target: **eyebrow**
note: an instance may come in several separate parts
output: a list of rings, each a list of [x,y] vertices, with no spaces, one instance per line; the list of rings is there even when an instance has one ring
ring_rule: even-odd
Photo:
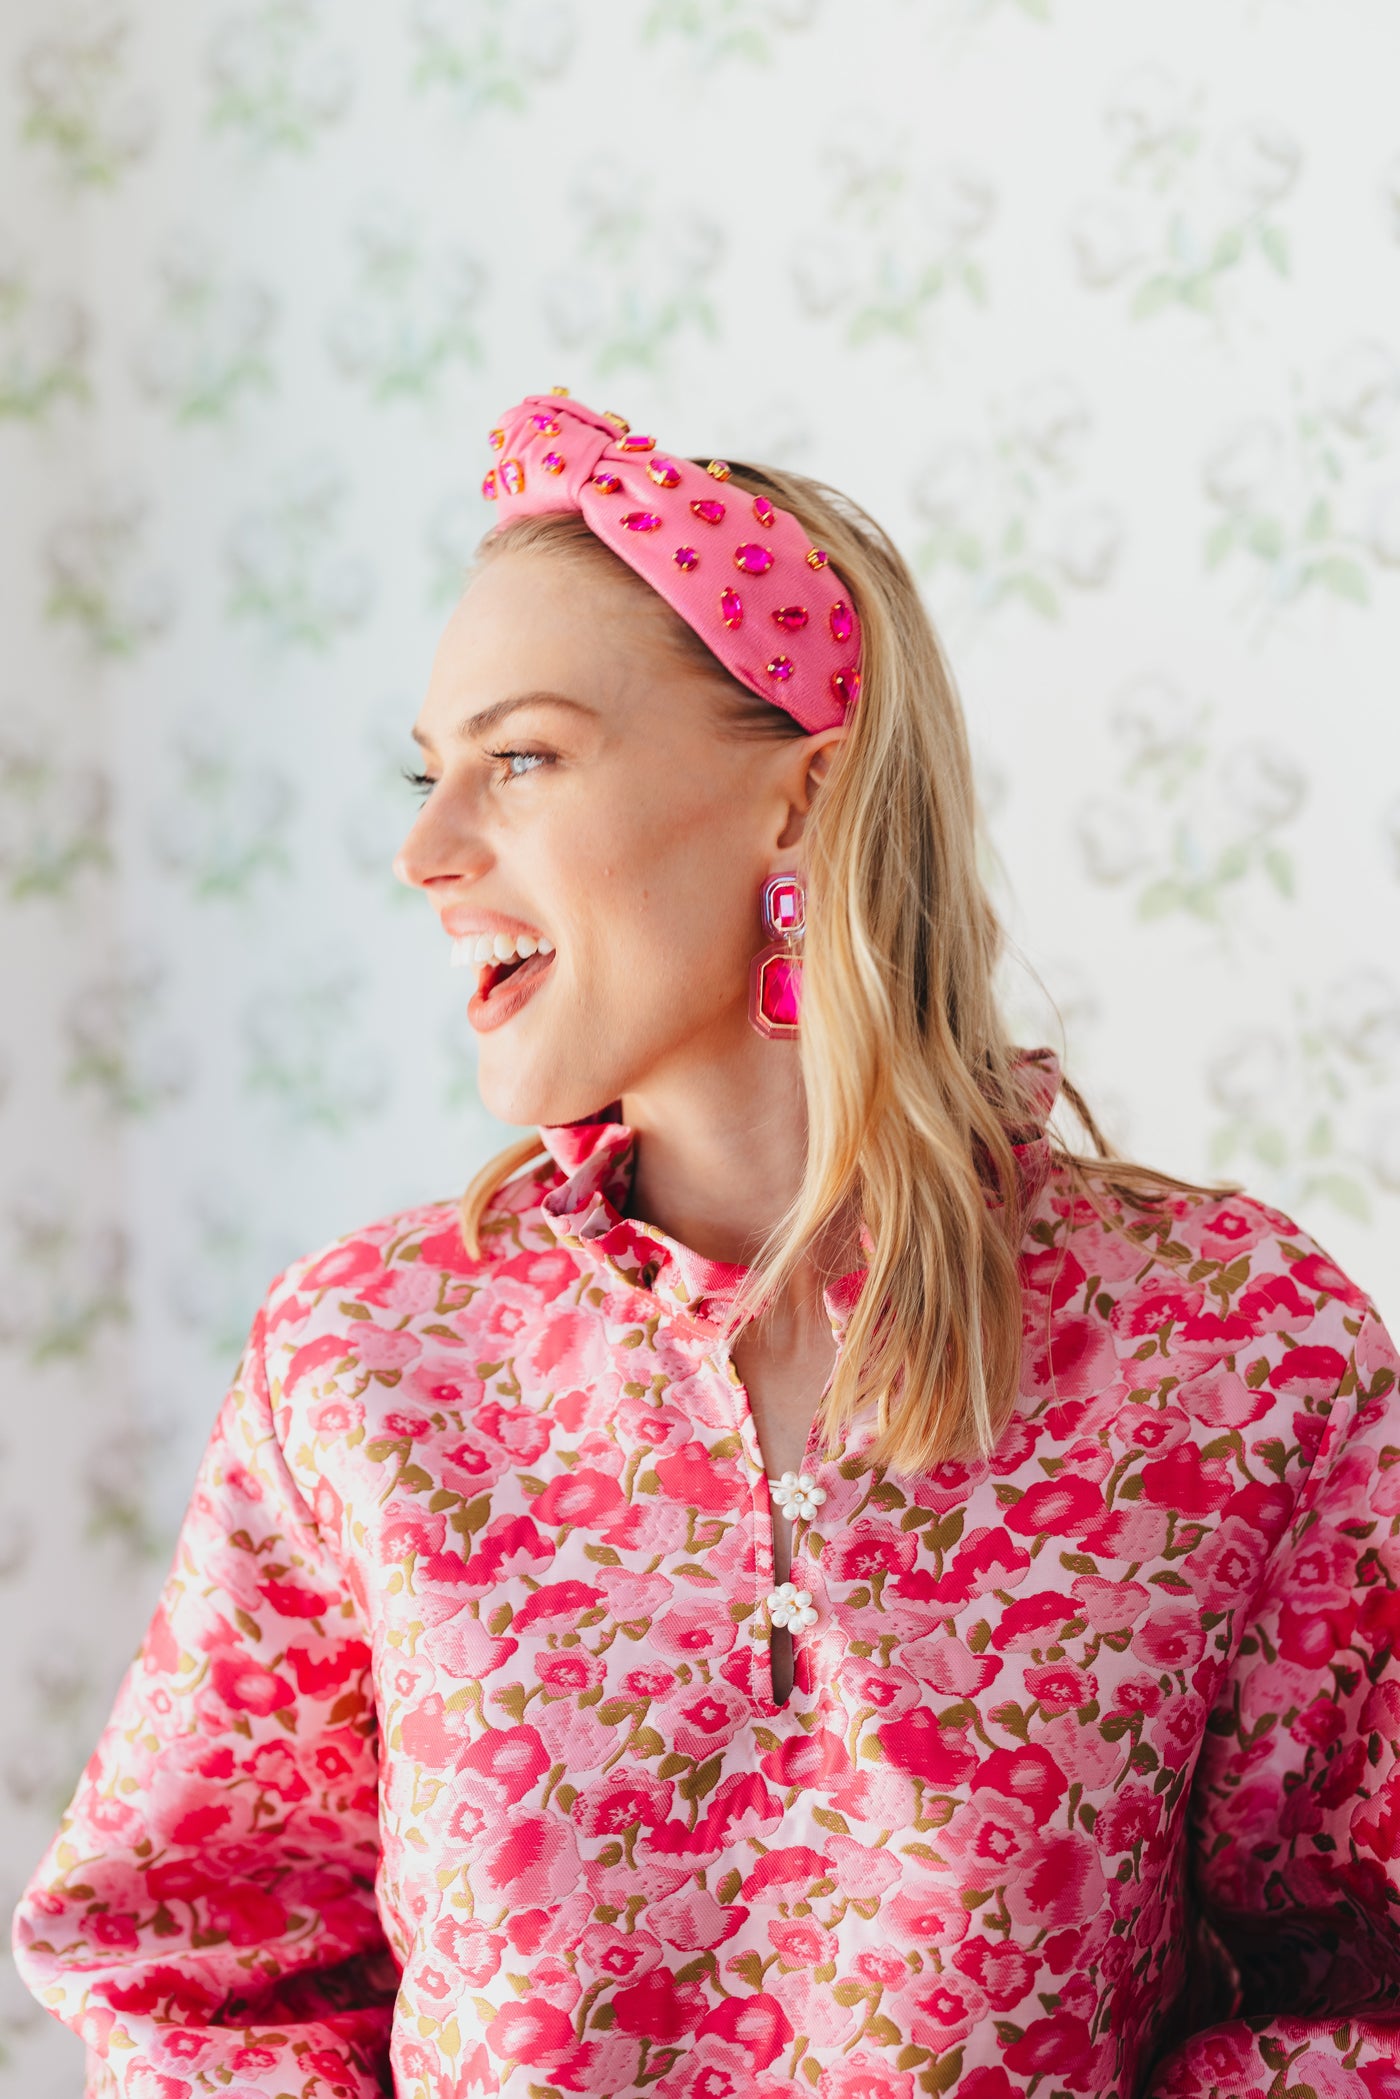
[[[599,710],[571,696],[547,690],[533,690],[507,697],[464,719],[458,724],[454,733],[458,738],[467,739],[480,735],[498,726],[504,719],[517,710],[528,706],[549,705],[566,709],[597,719]],[[431,738],[415,724],[410,731],[413,740],[422,747],[431,748]]]

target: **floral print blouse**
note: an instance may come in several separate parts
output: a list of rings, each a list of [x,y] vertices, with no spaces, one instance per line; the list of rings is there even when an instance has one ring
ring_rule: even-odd
[[[107,2099],[476,2099],[476,2094],[835,2099],[1306,2096],[1400,2099],[1400,1436],[1395,1351],[1369,1302],[1302,1229],[1256,1200],[1179,1196],[1157,1215],[1121,1208],[1110,1226],[1070,1190],[1039,1123],[1017,1148],[1032,1207],[1024,1244],[1025,1340],[1021,1397],[991,1462],[898,1477],[866,1466],[872,1422],[805,1467],[826,1497],[794,1522],[794,1691],[775,1704],[769,1651],[775,1608],[771,1497],[747,1399],[714,1328],[739,1276],[625,1214],[633,1135],[608,1119],[544,1133],[551,1157],[504,1191],[484,1257],[467,1257],[450,1203],[404,1211],[294,1264],[271,1287],[207,1446],[168,1580],[101,1738],[15,1916],[15,1953],[28,1988],[88,2043],[88,2093]],[[1024,1061],[1048,1110],[1059,1067],[1041,1050]],[[838,1342],[861,1274],[827,1293]]]

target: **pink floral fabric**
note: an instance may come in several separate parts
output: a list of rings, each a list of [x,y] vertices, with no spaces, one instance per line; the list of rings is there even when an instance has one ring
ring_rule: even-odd
[[[774,1583],[769,1490],[746,1396],[716,1338],[715,1319],[738,1276],[624,1214],[632,1133],[610,1120],[546,1133],[552,1157],[505,1192],[484,1258],[467,1257],[449,1204],[407,1210],[294,1264],[270,1289],[207,1447],[168,1581],[74,1799],[16,1911],[14,1947],[27,1986],[89,2044],[89,2092],[135,2099],[602,2094],[721,2099],[752,2093],[838,2099],[1306,2095],[1400,2099],[1400,1671],[1400,1434],[1394,1349],[1368,1300],[1293,1221],[1254,1200],[1181,1197],[1156,1217],[1124,1208],[1112,1229],[1068,1189],[1038,1126],[1017,1152],[1033,1206],[1023,1249],[1025,1337],[1022,1395],[992,1462],[901,1477],[868,1469],[868,1420],[833,1462],[807,1457],[828,1498],[795,1532],[793,1579],[813,1596],[788,1703],[773,1703],[766,1599]],[[838,1338],[862,1278],[853,1274],[827,1296]],[[1027,1059],[1048,1108],[1058,1069],[1043,1051]]]

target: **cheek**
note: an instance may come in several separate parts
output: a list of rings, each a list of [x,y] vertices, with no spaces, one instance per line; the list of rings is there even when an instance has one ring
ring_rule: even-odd
[[[667,1036],[702,1023],[746,991],[749,958],[763,938],[756,914],[753,919],[699,893],[674,895],[653,886],[598,922],[576,929],[558,989],[594,1039],[641,1033],[650,1037]]]
[[[632,978],[642,968],[655,995],[692,1008],[696,1002],[711,1003],[729,991],[763,937],[759,908],[762,870],[749,874],[735,842],[726,839],[717,853],[710,841],[694,852],[673,840],[666,852],[631,871],[611,863],[589,892],[587,938],[596,979]]]
[[[672,792],[656,797],[652,807],[634,808],[622,823],[609,823],[579,860],[575,872],[577,901],[586,908],[594,902],[645,935],[658,925],[669,932],[688,926],[758,924],[758,895],[764,870],[741,811],[717,798]]]

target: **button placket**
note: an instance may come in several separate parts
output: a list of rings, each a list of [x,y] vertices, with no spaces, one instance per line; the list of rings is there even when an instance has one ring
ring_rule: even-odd
[[[810,1449],[819,1423],[814,1415],[800,1473],[785,1474],[775,1481],[767,1475],[756,1423],[747,1392],[723,1344],[710,1359],[736,1401],[734,1418],[746,1459],[754,1474],[751,1507],[754,1526],[755,1572],[771,1586],[759,1588],[753,1599],[767,1626],[767,1638],[751,1633],[755,1664],[769,1675],[768,1694],[752,1693],[766,1722],[794,1712],[796,1686],[782,1702],[771,1696],[772,1632],[785,1630],[794,1641],[794,1664],[797,1658],[795,1636],[813,1626],[820,1616],[811,1592],[792,1581],[774,1585],[776,1570],[776,1540],[773,1517],[774,1502],[794,1526],[791,1557],[794,1567],[801,1552],[805,1528],[828,1495],[817,1483]],[[790,1507],[793,1492],[800,1498],[800,1507]]]
[[[778,1480],[767,1478],[769,1493],[785,1519],[793,1525],[793,1559],[798,1551],[797,1523],[809,1523],[827,1497],[826,1491],[806,1469],[798,1473],[786,1470]],[[766,1603],[771,1626],[787,1628],[793,1634],[815,1623],[818,1615],[809,1590],[789,1580],[770,1591]]]

